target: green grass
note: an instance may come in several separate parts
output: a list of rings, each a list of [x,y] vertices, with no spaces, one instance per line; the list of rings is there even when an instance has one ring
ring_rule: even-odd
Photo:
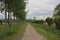
[[[22,36],[25,31],[26,27],[26,23],[22,22],[24,23],[16,23],[15,25],[11,25],[11,27],[6,27],[5,25],[1,26],[0,27],[0,40],[12,40],[19,36]]]
[[[44,25],[36,24],[32,23],[32,25],[36,30],[37,32],[42,34],[49,40],[60,40],[60,30],[56,30],[56,27],[54,26],[48,27],[50,26]]]

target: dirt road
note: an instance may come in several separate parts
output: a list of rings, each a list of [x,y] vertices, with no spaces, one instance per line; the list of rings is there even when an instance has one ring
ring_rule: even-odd
[[[46,40],[42,35],[37,33],[35,29],[29,24],[28,23],[26,31],[24,35],[21,40]]]

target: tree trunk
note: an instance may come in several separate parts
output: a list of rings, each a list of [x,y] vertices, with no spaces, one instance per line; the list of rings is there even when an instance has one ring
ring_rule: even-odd
[[[12,12],[10,11],[8,11],[8,25],[11,26],[12,24]]]
[[[7,27],[7,14],[6,3],[5,4],[5,17],[6,25]]]
[[[8,12],[8,19],[7,23],[8,21],[8,25],[10,28],[10,16]]]

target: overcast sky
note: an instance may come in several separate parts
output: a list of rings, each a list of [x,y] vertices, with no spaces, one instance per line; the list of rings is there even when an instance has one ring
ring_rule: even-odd
[[[53,14],[54,9],[56,6],[57,5],[60,3],[60,0],[28,0],[27,9],[29,9],[29,13],[28,11],[26,18],[29,19],[34,19],[32,18],[36,17],[36,19],[45,19],[47,17],[51,17]]]
[[[36,19],[45,19],[47,17],[51,17],[53,14],[54,9],[60,2],[60,0],[28,0],[27,9],[29,10],[26,16],[26,19],[34,19],[32,18],[36,17]],[[5,19],[4,14],[0,14],[0,19],[4,19],[4,17]]]

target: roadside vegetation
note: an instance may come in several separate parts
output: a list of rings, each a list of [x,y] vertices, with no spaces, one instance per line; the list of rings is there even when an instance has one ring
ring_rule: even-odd
[[[49,27],[48,25],[42,24],[38,24],[32,23],[31,25],[35,28],[37,32],[42,34],[43,35],[48,39],[46,40],[60,40],[60,30],[56,30],[56,26],[53,26]]]
[[[30,21],[32,26],[36,29],[37,32],[43,34],[47,39],[48,40],[60,40],[60,4],[58,4],[54,10],[54,14],[52,18],[51,17],[47,17],[44,21],[38,20],[34,20]]]
[[[5,19],[1,20],[3,19],[0,19],[0,40],[12,40],[19,35],[20,37],[24,32],[26,27],[26,23],[23,22],[24,20],[25,22],[26,12],[25,10],[26,6],[26,2],[23,2],[26,0],[0,0],[0,13],[1,13],[5,15]],[[4,12],[5,13],[3,13],[3,12]],[[21,21],[22,21],[22,22],[21,22]]]
[[[8,27],[4,25],[2,27],[0,24],[0,40],[12,40],[19,36],[21,36],[22,38],[22,36],[25,31],[26,27],[26,23],[22,22],[20,23],[15,23],[17,24],[10,26],[12,27]]]

